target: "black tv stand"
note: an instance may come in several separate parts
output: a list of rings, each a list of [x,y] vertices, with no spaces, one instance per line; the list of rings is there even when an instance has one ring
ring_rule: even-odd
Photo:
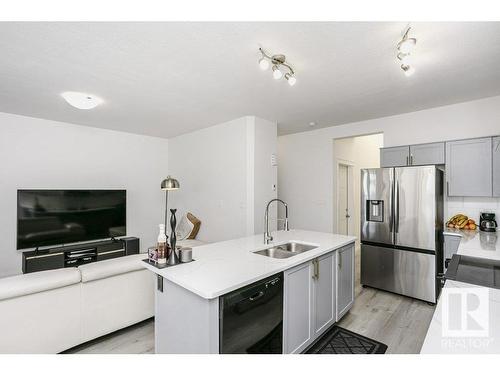
[[[76,267],[83,264],[135,254],[139,253],[139,239],[135,237],[128,237],[119,239],[113,238],[106,240],[66,246],[62,246],[40,250],[39,247],[32,251],[23,252],[22,257],[22,269],[23,273],[27,273],[69,267]]]

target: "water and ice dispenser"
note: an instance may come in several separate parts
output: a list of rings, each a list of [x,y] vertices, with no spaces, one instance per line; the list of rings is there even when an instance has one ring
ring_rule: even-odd
[[[384,201],[382,200],[367,200],[366,202],[367,206],[366,210],[367,216],[366,221],[377,222],[383,222],[384,220]]]

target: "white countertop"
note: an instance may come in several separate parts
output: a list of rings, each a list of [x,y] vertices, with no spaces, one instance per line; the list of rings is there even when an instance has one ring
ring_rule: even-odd
[[[461,239],[457,253],[461,255],[497,260],[500,260],[500,239],[499,241],[497,232],[486,232],[466,230],[462,230],[447,228],[444,233],[446,235],[456,235],[461,237]]]
[[[193,262],[162,269],[144,263],[145,267],[168,280],[204,298],[209,299],[215,298],[253,282],[283,271],[353,242],[356,237],[319,232],[297,230],[272,232],[275,241],[269,245],[263,244],[263,234],[238,239],[204,245],[193,248]],[[277,259],[253,253],[258,250],[285,243],[293,241],[316,245],[318,248],[284,259]]]
[[[500,290],[451,280],[447,280],[443,289],[421,350],[422,354],[470,354],[491,353],[500,354]],[[444,234],[461,236],[460,243],[457,254],[500,261],[500,245],[497,233],[493,233],[476,231],[447,229]],[[458,303],[448,302],[453,300],[460,301],[468,293],[463,289],[468,289],[472,294],[477,293],[486,299],[488,329],[481,331],[486,335],[476,334],[471,334],[470,330],[456,331],[457,326],[465,327],[468,321],[467,314],[463,315],[462,310]],[[483,302],[478,305],[470,305],[469,310],[473,310],[478,306],[484,306],[485,301],[472,295],[472,304],[475,300]],[[484,325],[480,317],[474,318],[474,312],[470,311],[469,316],[482,322],[480,325]],[[455,295],[449,299],[446,295],[451,293]],[[451,327],[453,332],[446,330],[447,325]],[[449,325],[445,321],[451,322]]]

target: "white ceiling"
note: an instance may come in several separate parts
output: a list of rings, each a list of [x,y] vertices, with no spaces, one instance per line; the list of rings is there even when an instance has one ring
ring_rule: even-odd
[[[346,23],[306,23],[4,23],[0,23],[0,111],[91,126],[163,137],[171,137],[247,115],[255,115],[278,122],[280,134],[310,130],[308,123],[314,120],[319,128],[450,104],[500,94],[500,23],[414,23],[411,34],[418,39],[414,57],[416,72],[411,78],[405,77],[397,64],[395,47],[407,23],[402,22]],[[272,53],[284,53],[297,72],[298,83],[292,88],[284,81],[273,81],[270,71],[261,71],[257,65],[259,44]],[[84,111],[71,108],[59,95],[64,91],[80,91],[97,95],[106,100],[103,105],[93,110]]]

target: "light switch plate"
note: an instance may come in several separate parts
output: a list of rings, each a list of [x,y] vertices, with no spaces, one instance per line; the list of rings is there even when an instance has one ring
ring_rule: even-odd
[[[271,166],[277,166],[277,159],[276,154],[272,153],[274,154],[271,154]]]

